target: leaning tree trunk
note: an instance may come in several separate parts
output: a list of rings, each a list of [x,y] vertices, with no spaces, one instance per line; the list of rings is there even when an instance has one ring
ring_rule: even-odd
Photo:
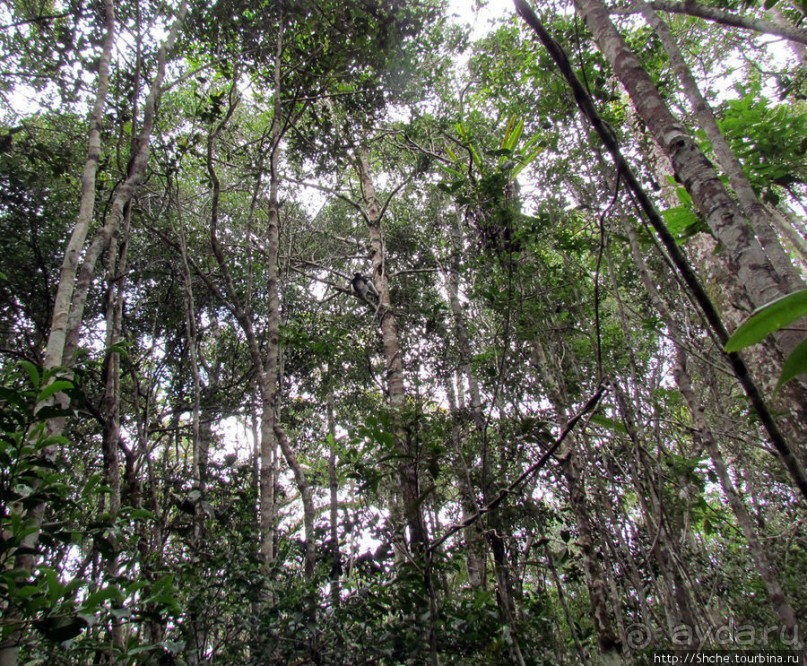
[[[90,119],[87,157],[81,178],[81,195],[77,220],[65,252],[55,299],[45,359],[45,368],[61,367],[68,326],[68,318],[70,313],[79,261],[94,213],[96,193],[96,176],[101,154],[101,131],[109,84],[109,71],[112,49],[115,42],[115,13],[113,0],[104,0],[106,30],[102,52],[98,65],[98,79],[96,97]]]
[[[666,152],[678,177],[688,188],[693,200],[723,246],[732,272],[740,274],[737,284],[757,304],[762,304],[782,294],[783,286],[764,255],[747,222],[724,188],[712,166],[665,106],[652,81],[609,20],[602,4],[596,0],[579,0],[579,4],[600,47],[631,94],[638,112],[642,115],[656,141]],[[579,107],[589,120],[615,161],[622,177],[633,194],[639,207],[652,225],[717,337],[724,343],[730,338],[722,320],[654,206],[640,185],[617,145],[614,134],[605,125],[594,107],[592,99],[575,74],[563,49],[546,31],[526,0],[514,0],[517,11],[538,35],[572,88]],[[736,353],[728,353],[727,357],[773,444],[803,495],[807,496],[807,482],[802,466],[769,409],[741,356]],[[774,337],[776,344],[766,356],[768,373],[776,374],[783,362],[779,352],[789,353],[797,346],[802,335],[794,330],[781,330]],[[791,416],[791,420],[806,421],[801,410]],[[805,390],[803,385],[794,381],[788,390]]]
[[[658,36],[670,60],[671,65],[691,106],[694,118],[707,135],[713,151],[757,237],[776,272],[781,277],[788,292],[804,287],[804,283],[777,238],[771,216],[757,196],[742,167],[719,128],[713,112],[703,95],[668,26],[647,4],[642,9],[642,15]]]
[[[736,274],[738,282],[744,286],[753,305],[759,307],[786,293],[787,288],[782,278],[774,269],[753,233],[746,216],[724,187],[716,171],[694,141],[670,111],[651,78],[626,43],[609,18],[607,10],[600,0],[574,0],[598,46],[627,90],[639,115],[672,163],[676,176],[685,186],[699,212],[723,247],[732,270]],[[784,354],[789,354],[801,342],[803,335],[795,331],[783,330],[776,335],[778,345]],[[772,359],[776,368],[781,366],[780,359]]]

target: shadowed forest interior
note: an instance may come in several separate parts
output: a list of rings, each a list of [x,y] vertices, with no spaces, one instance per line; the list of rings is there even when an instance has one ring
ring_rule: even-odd
[[[708,650],[773,651],[804,660],[807,575],[807,32],[804,0],[565,0],[463,3],[440,0],[5,0],[0,12],[0,666],[30,664],[625,665],[658,663],[659,655]]]

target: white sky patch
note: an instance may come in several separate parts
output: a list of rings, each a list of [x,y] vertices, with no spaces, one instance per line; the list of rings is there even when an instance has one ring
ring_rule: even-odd
[[[514,12],[514,6],[512,0],[449,0],[447,11],[449,17],[454,17],[460,23],[471,27],[471,39],[478,39],[488,33],[499,20],[510,15]]]

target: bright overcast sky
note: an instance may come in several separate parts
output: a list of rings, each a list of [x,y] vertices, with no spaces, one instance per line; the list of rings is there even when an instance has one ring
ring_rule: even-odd
[[[514,11],[513,0],[483,0],[484,6],[477,11],[475,6],[479,3],[474,0],[449,0],[448,7],[448,15],[455,15],[460,22],[468,24],[473,27],[472,37],[476,38],[486,34],[491,26],[491,22],[503,17],[512,15]]]

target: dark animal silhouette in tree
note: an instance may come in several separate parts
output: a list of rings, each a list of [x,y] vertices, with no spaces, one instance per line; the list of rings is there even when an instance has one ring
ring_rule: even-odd
[[[360,273],[355,273],[351,281],[352,288],[355,295],[373,308],[377,308],[379,303],[379,294],[372,282],[367,279]]]

